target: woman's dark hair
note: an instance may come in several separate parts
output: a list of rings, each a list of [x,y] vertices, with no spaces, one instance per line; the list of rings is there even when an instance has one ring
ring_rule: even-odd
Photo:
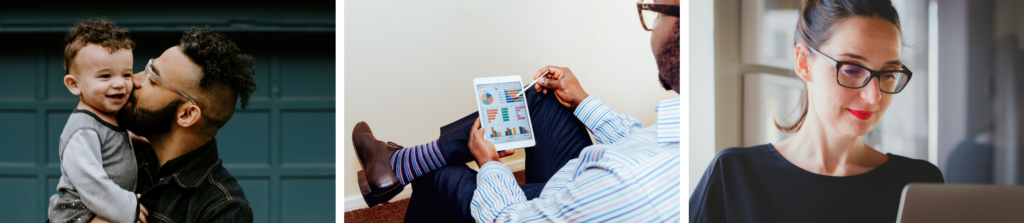
[[[893,24],[902,33],[898,13],[889,0],[804,0],[795,32],[795,44],[801,44],[816,49],[829,40],[834,32],[835,25],[848,18],[856,16],[871,17],[876,16]],[[805,83],[800,106],[801,114],[797,122],[787,126],[782,126],[775,122],[777,129],[787,133],[793,133],[799,131],[808,114],[808,106],[807,87]]]

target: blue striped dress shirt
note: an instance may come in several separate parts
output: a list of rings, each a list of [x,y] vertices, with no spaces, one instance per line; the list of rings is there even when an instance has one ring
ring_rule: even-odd
[[[584,100],[574,113],[587,126],[599,144],[584,148],[579,157],[571,160],[556,173],[546,184],[540,196],[536,199],[528,200],[516,181],[510,169],[498,162],[489,162],[481,167],[477,176],[478,187],[474,192],[471,205],[472,216],[479,222],[646,222],[680,222],[679,123],[679,99],[665,99],[655,109],[658,114],[658,124],[643,129],[641,123],[634,118],[616,113],[595,97],[591,96]]]

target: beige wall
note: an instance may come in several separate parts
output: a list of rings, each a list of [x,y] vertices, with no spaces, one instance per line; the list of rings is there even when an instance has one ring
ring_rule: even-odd
[[[688,32],[689,38],[688,43],[688,75],[684,78],[688,78],[688,104],[689,110],[687,131],[688,173],[687,171],[688,188],[687,196],[691,195],[706,168],[710,163],[717,152],[715,148],[716,137],[715,132],[716,127],[715,119],[716,115],[715,106],[716,102],[715,87],[716,67],[715,32],[716,24],[705,21],[714,21],[717,8],[714,1],[688,1]]]
[[[348,1],[345,6],[345,61],[344,142],[344,193],[346,198],[359,195],[355,172],[360,169],[350,142],[351,130],[358,121],[366,121],[379,139],[409,146],[425,143],[437,138],[439,127],[475,111],[475,96],[471,88],[473,77],[521,75],[525,83],[531,80],[534,72],[546,65],[568,66],[578,77],[587,92],[601,99],[618,112],[636,117],[648,126],[656,122],[653,106],[660,100],[679,96],[674,92],[662,90],[658,81],[656,65],[650,47],[650,33],[640,27],[635,1],[621,0],[592,1],[584,0],[549,1],[532,0],[526,1]],[[521,149],[517,156],[509,157],[507,161],[523,158]]]

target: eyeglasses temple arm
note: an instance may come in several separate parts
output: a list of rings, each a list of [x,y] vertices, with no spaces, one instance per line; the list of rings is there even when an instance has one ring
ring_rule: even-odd
[[[817,55],[818,55],[825,58],[833,65],[837,65],[838,63],[839,62],[823,54],[812,48],[808,47],[806,48],[808,49]]]

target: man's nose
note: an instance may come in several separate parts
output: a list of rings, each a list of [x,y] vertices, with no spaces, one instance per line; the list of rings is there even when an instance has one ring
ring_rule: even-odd
[[[144,76],[145,71],[141,71],[132,75],[132,81],[135,89],[137,89],[141,88],[142,78],[144,78],[143,74]]]

